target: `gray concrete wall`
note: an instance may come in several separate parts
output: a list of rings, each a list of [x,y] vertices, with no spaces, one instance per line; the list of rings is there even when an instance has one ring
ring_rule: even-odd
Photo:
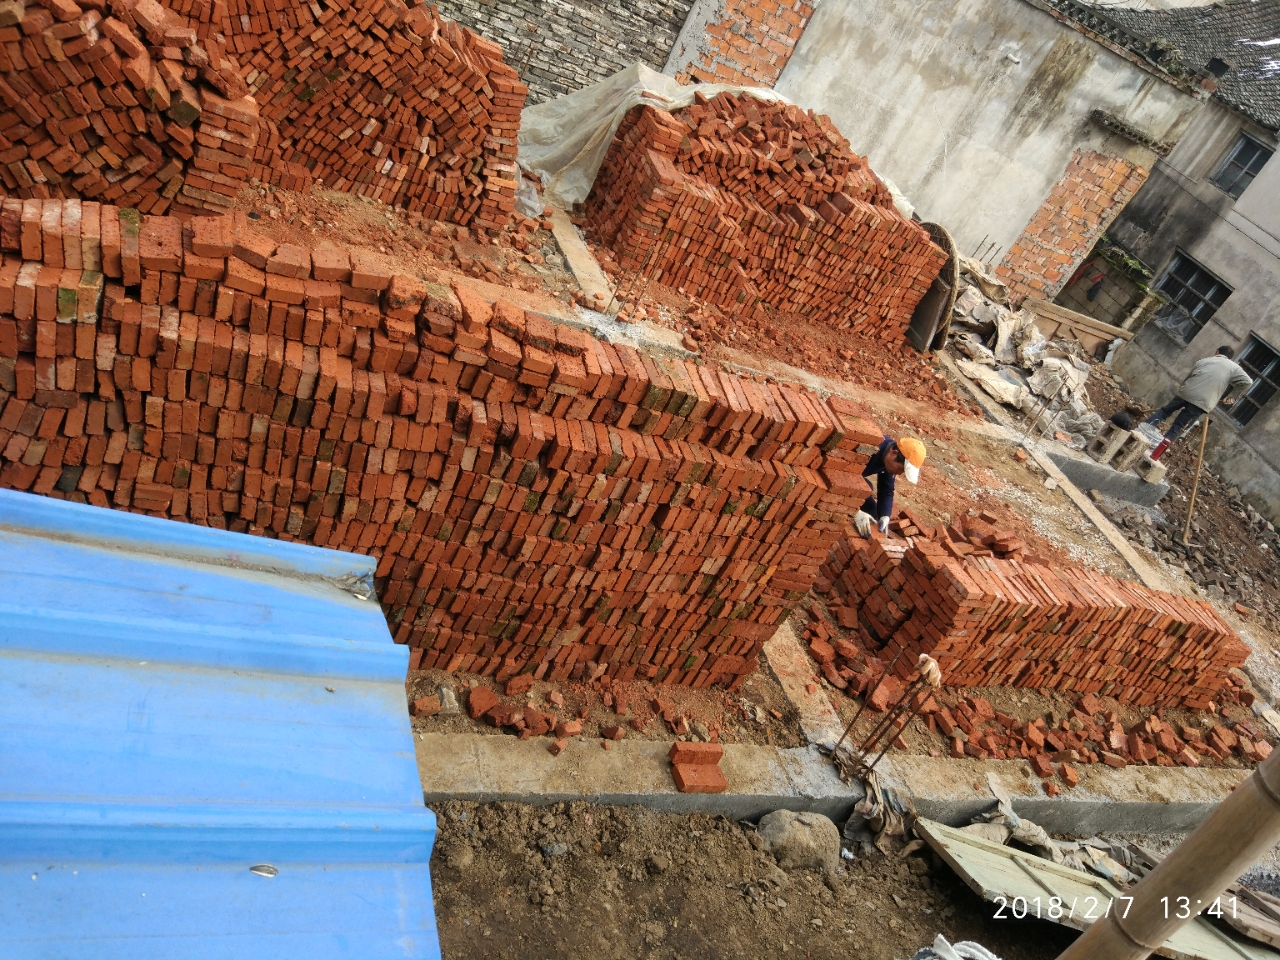
[[[538,103],[597,82],[638,61],[661,70],[689,13],[694,0],[436,0],[441,14],[502,45],[507,62],[517,67],[530,89],[529,103]]]
[[[1185,93],[1022,0],[826,0],[820,5],[776,86],[779,91],[801,105],[829,114],[857,152],[869,155],[873,169],[894,181],[917,206],[922,218],[945,224],[964,254],[995,241],[997,262],[1026,226],[1064,172],[1073,151],[1093,149],[1150,167],[1155,154],[1103,129],[1087,118],[1096,107],[1110,112],[1158,140],[1177,140],[1200,104]]]
[[[1225,343],[1239,349],[1253,333],[1280,351],[1280,157],[1274,157],[1237,201],[1208,181],[1243,131],[1273,145],[1275,137],[1217,102],[1207,105],[1169,157],[1157,165],[1150,179],[1114,224],[1109,233],[1161,275],[1179,251],[1190,256],[1232,288],[1231,295],[1209,323],[1185,346],[1151,322],[1117,356],[1117,368],[1136,395],[1153,404],[1168,398],[1195,363]],[[1211,461],[1259,505],[1273,522],[1280,522],[1280,400],[1274,399],[1243,429],[1221,414],[1214,421],[1221,424],[1211,435]]]

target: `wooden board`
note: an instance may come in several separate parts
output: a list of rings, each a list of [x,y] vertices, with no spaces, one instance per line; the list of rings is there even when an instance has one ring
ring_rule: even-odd
[[[1236,898],[1236,909],[1222,916],[1225,922],[1251,939],[1280,948],[1280,899],[1265,893],[1237,885],[1231,885],[1225,894]],[[1142,846],[1130,845],[1140,858],[1146,861],[1145,865],[1149,870],[1162,860],[1162,856]]]
[[[1031,311],[1037,317],[1037,326],[1047,338],[1066,335],[1072,336],[1079,340],[1091,354],[1101,345],[1119,338],[1126,341],[1132,340],[1133,333],[1049,302],[1029,297],[1023,302],[1023,307]]]
[[[1003,919],[1046,919],[1082,930],[1111,909],[1127,909],[1125,898],[1130,894],[1100,877],[1059,865],[1019,850],[995,844],[939,823],[923,819],[916,822],[915,830],[980,897],[994,904]],[[1176,960],[1276,960],[1280,953],[1256,943],[1240,941],[1199,917],[1177,930],[1156,954]],[[1054,903],[1060,905],[1060,912],[1054,915]]]

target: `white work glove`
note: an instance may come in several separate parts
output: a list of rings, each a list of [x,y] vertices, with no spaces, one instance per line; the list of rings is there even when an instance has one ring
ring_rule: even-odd
[[[859,535],[865,538],[869,537],[872,520],[871,516],[860,509],[853,517],[854,525]]]
[[[879,529],[882,534],[887,534],[889,528],[890,518],[886,516],[879,518],[879,524],[878,522]]]

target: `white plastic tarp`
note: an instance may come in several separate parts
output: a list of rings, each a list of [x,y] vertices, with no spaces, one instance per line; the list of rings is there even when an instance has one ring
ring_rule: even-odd
[[[685,85],[638,62],[603,81],[558,98],[522,110],[517,161],[522,168],[541,179],[544,186],[544,200],[565,209],[586,199],[621,121],[629,110],[641,103],[673,111],[693,104],[695,91],[711,98],[722,92],[746,94],[765,100],[790,104],[788,99],[769,89],[728,85]]]

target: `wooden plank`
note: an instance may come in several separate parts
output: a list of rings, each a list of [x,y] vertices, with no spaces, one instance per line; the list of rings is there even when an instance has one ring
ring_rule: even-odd
[[[1101,878],[1017,851],[923,818],[915,823],[915,830],[979,896],[997,905],[998,915],[1015,919],[1048,919],[1081,931],[1112,909],[1127,909],[1129,894]],[[1161,956],[1179,960],[1273,960],[1280,954],[1259,944],[1239,942],[1201,917],[1179,928],[1157,952]],[[1021,914],[1013,908],[1014,903],[1026,905]]]
[[[1110,341],[1118,337],[1127,341],[1133,338],[1133,332],[1102,322],[1083,314],[1073,311],[1050,302],[1028,296],[1023,303],[1023,307],[1030,310],[1038,316],[1063,321],[1083,328]]]

